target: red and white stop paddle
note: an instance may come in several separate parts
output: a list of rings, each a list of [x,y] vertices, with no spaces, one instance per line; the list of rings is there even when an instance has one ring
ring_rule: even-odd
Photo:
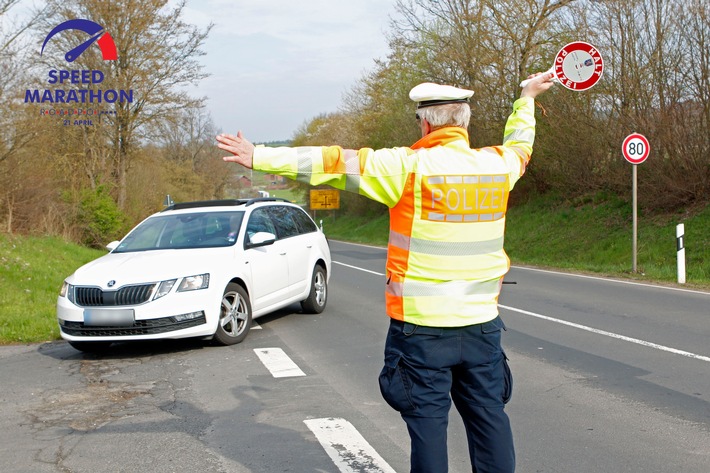
[[[602,57],[598,50],[592,45],[588,43],[580,41],[569,43],[562,47],[555,57],[554,63],[551,69],[546,72],[554,74],[553,80],[570,90],[579,91],[587,90],[596,84],[602,76],[604,67]],[[524,88],[531,79],[528,79],[521,82],[520,86]]]

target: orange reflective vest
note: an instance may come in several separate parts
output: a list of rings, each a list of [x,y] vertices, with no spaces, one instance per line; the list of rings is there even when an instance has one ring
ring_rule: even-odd
[[[390,233],[388,247],[386,300],[387,312],[390,317],[419,325],[442,327],[455,327],[487,322],[498,315],[497,302],[503,278],[511,266],[503,247],[505,221],[509,192],[524,172],[531,155],[535,131],[534,100],[523,97],[514,103],[513,110],[506,124],[503,145],[476,149],[470,148],[467,130],[456,127],[442,128],[429,134],[410,147],[374,150],[368,148],[352,150],[335,147],[257,148],[254,153],[253,169],[281,175],[314,185],[328,184],[338,189],[356,192],[390,207]]]

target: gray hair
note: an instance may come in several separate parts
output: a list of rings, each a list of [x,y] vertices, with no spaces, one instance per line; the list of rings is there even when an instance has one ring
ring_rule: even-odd
[[[448,126],[457,126],[465,129],[468,128],[471,115],[470,107],[468,103],[453,103],[420,108],[416,111],[420,118],[424,119],[431,125],[433,129],[436,129]]]

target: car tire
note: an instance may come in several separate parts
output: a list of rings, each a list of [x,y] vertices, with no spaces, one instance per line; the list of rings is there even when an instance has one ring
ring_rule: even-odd
[[[328,293],[327,284],[327,279],[325,269],[319,265],[315,265],[311,281],[309,296],[305,300],[301,301],[301,305],[303,312],[313,314],[318,314],[323,312],[326,306]]]
[[[87,353],[102,354],[107,352],[112,342],[102,341],[91,342],[73,341],[68,341],[69,345],[75,349]]]
[[[214,340],[221,345],[233,345],[242,342],[246,337],[250,329],[252,321],[252,310],[248,294],[244,288],[238,284],[234,283],[229,283],[226,288],[222,300],[220,310],[220,315],[217,328],[214,336]]]

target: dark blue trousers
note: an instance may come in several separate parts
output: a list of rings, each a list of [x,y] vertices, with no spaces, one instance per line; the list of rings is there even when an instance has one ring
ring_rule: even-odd
[[[464,327],[448,328],[427,327],[391,320],[385,347],[385,365],[379,377],[381,393],[388,404],[400,413],[408,428],[411,440],[411,473],[444,473],[448,471],[447,439],[448,415],[452,400],[464,421],[468,442],[472,471],[476,473],[513,473],[515,468],[514,444],[509,420],[504,408],[512,393],[512,377],[501,344],[501,330],[505,328],[499,317],[489,322]]]

